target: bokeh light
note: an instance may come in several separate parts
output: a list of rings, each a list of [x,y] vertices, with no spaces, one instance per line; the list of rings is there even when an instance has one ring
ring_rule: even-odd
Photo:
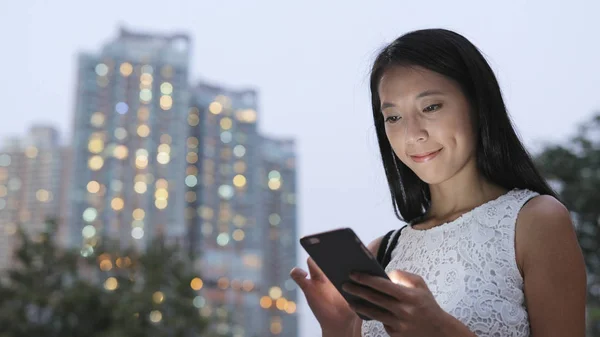
[[[146,103],[151,101],[152,99],[152,91],[149,89],[141,89],[140,92],[139,97],[141,101]]]
[[[157,162],[161,164],[168,164],[170,160],[170,156],[169,153],[165,152],[159,152],[157,155]]]
[[[197,278],[192,279],[190,283],[191,288],[196,291],[199,291],[203,286],[203,282],[200,278],[196,277]]]
[[[115,107],[116,112],[120,114],[125,114],[128,112],[129,108],[127,104],[128,103],[122,102],[118,102]]]
[[[127,130],[122,127],[117,127],[114,132],[115,138],[117,138],[119,140],[124,140],[127,136]]]
[[[148,136],[150,133],[150,128],[145,124],[141,124],[143,125],[139,125],[137,129],[137,133],[140,137],[144,138]]]
[[[82,236],[87,239],[89,239],[95,236],[96,234],[96,228],[91,225],[86,225],[82,230]]]
[[[133,71],[133,67],[130,63],[126,62],[120,65],[120,72],[122,76],[127,77],[131,75]]]
[[[192,175],[187,175],[185,179],[185,184],[189,187],[194,187],[197,185],[198,181],[196,176]]]
[[[215,102],[210,103],[209,108],[209,110],[212,114],[217,115],[221,113],[223,109],[223,107],[221,103],[215,101]]]
[[[121,160],[123,160],[127,158],[128,154],[128,148],[124,145],[119,145],[115,147],[113,151],[113,156],[118,159]]]
[[[158,291],[153,294],[153,299],[154,303],[159,304],[161,304],[163,302],[165,297],[163,292]]]
[[[103,63],[96,64],[95,71],[98,76],[105,76],[108,74],[109,70],[108,66],[107,65]]]
[[[163,82],[160,87],[160,90],[163,95],[171,95],[173,91],[173,87],[171,83],[167,82]]]
[[[218,245],[222,246],[226,246],[229,243],[230,239],[229,234],[227,233],[221,233],[217,236],[216,240]]]
[[[96,171],[101,169],[104,163],[104,162],[103,158],[97,155],[90,157],[88,161],[88,166],[91,170]]]
[[[221,119],[220,124],[220,125],[223,130],[227,130],[231,129],[232,125],[232,121],[230,118],[226,117],[225,117]]]
[[[280,287],[274,286],[275,287],[271,287],[269,291],[269,296],[273,299],[275,300],[281,297],[282,295],[282,291]]]
[[[161,312],[157,310],[152,310],[149,316],[150,321],[154,323],[158,323],[161,322],[162,318],[163,317]]]
[[[242,145],[236,145],[233,149],[233,153],[236,157],[240,158],[244,156],[246,152],[246,148]]]
[[[235,186],[240,188],[245,186],[246,184],[246,179],[244,175],[238,174],[233,179],[233,183]]]
[[[226,200],[228,200],[232,198],[234,194],[234,190],[232,186],[228,185],[221,185],[218,189],[218,193],[220,197]]]
[[[101,112],[94,112],[91,117],[90,121],[92,125],[93,126],[97,128],[101,127],[103,126],[105,121],[105,117],[103,113]]]
[[[108,277],[104,283],[104,286],[106,290],[113,291],[117,289],[118,287],[118,282],[116,278],[114,277]]]
[[[269,215],[269,222],[272,226],[276,226],[280,224],[281,220],[281,218],[278,214],[274,213]]]
[[[171,109],[173,104],[173,100],[171,96],[163,95],[160,99],[160,105],[161,109],[165,110],[169,110]]]
[[[231,142],[233,137],[231,132],[227,131],[225,131],[220,134],[220,138],[222,142],[227,144]]]
[[[85,222],[92,222],[97,219],[98,214],[97,210],[95,208],[91,207],[89,207],[83,212],[82,216]]]
[[[273,302],[271,298],[267,296],[262,296],[260,300],[260,306],[265,309],[270,308]]]
[[[241,241],[244,239],[245,235],[244,231],[240,229],[237,229],[233,231],[232,236],[235,241]]]
[[[122,210],[124,206],[124,202],[122,198],[118,197],[114,197],[111,202],[111,207],[114,209],[112,210],[118,211]]]
[[[134,227],[131,232],[131,236],[135,239],[140,239],[144,236],[144,232],[143,228],[139,227]]]

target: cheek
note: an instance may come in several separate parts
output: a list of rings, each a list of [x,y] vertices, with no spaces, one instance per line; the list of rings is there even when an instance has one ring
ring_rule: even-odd
[[[461,122],[457,123],[454,128],[452,137],[453,144],[459,151],[467,153],[472,153],[476,146],[476,137],[469,120],[465,120]]]
[[[387,127],[385,128],[387,138],[393,150],[400,159],[404,161],[403,155],[404,155],[404,142],[402,133],[397,128],[391,127]]]

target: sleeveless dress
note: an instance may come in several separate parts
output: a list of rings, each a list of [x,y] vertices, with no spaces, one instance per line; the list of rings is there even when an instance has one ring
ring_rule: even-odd
[[[523,279],[517,267],[515,251],[515,226],[518,213],[525,203],[538,194],[529,190],[514,189],[499,197],[475,208],[453,221],[425,230],[413,229],[410,225],[404,228],[393,251],[391,260],[385,269],[388,272],[398,269],[422,276],[441,308],[459,320],[479,337],[527,337],[531,334],[523,289]],[[362,322],[362,337],[390,337],[380,322],[374,320]]]

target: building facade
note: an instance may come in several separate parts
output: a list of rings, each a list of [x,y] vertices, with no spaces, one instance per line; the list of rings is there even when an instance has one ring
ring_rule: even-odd
[[[289,272],[296,262],[295,153],[293,141],[268,139],[260,136],[257,125],[258,95],[254,90],[233,90],[202,82],[192,89],[188,121],[190,128],[187,141],[186,191],[188,231],[187,247],[192,256],[197,257],[197,268],[201,273],[204,286],[196,303],[202,315],[211,318],[217,333],[228,336],[297,336],[296,293],[295,284],[289,278]]]
[[[260,141],[257,128],[257,93],[252,90],[233,91],[220,87],[202,83],[192,89],[192,99],[188,117],[190,131],[187,143],[188,147],[186,175],[188,208],[186,214],[188,221],[189,250],[197,259],[197,265],[203,276],[205,287],[201,293],[202,299],[200,309],[201,314],[216,322],[214,327],[217,333],[233,336],[251,336],[262,329],[260,316],[265,314],[257,310],[260,298],[259,293],[262,283],[263,253],[262,244],[264,232],[257,220],[259,209],[259,189]]]
[[[0,225],[0,270],[9,266],[12,260],[12,253],[18,243],[14,236],[19,226],[29,234],[34,236],[41,231],[46,229],[46,222],[51,219],[55,220],[58,225],[58,238],[60,242],[64,240],[66,211],[66,202],[69,179],[64,179],[69,173],[69,164],[70,150],[59,143],[59,133],[55,128],[41,125],[36,125],[31,127],[26,137],[8,139],[0,151]]]
[[[296,156],[295,142],[290,139],[280,139],[263,137],[261,143],[260,187],[261,193],[260,212],[259,221],[266,229],[263,245],[265,252],[263,276],[264,284],[264,289],[260,304],[262,308],[269,312],[263,325],[265,329],[263,336],[298,336],[298,317],[296,313],[297,291],[295,282],[289,278],[289,273],[293,267],[297,265],[297,216],[296,197],[297,189]]]
[[[79,55],[76,98],[73,127],[73,147],[68,240],[70,245],[81,246],[83,255],[91,254],[99,239],[108,238],[119,241],[122,246],[133,246],[142,249],[154,235],[162,235],[172,242],[182,243],[186,233],[184,217],[185,205],[185,184],[181,174],[185,171],[186,123],[189,98],[187,89],[188,71],[191,43],[189,37],[183,34],[163,35],[136,33],[121,28],[119,36],[105,45],[99,53],[83,53]]]

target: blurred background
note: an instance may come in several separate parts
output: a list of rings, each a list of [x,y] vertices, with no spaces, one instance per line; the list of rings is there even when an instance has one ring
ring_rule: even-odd
[[[377,148],[369,103],[368,72],[377,50],[400,35],[415,29],[437,27],[452,29],[466,36],[483,51],[497,75],[519,134],[573,214],[589,272],[588,336],[600,336],[600,256],[599,252],[600,200],[600,76],[597,15],[600,5],[598,1],[507,1],[500,3],[465,1],[392,2],[330,1],[279,2],[275,1],[101,1],[31,1],[10,3],[0,14],[3,75],[0,87],[0,336],[319,336],[321,330],[287,272],[296,265],[305,266],[306,255],[297,244],[300,236],[340,227],[352,227],[366,243],[403,224],[394,217]]]

